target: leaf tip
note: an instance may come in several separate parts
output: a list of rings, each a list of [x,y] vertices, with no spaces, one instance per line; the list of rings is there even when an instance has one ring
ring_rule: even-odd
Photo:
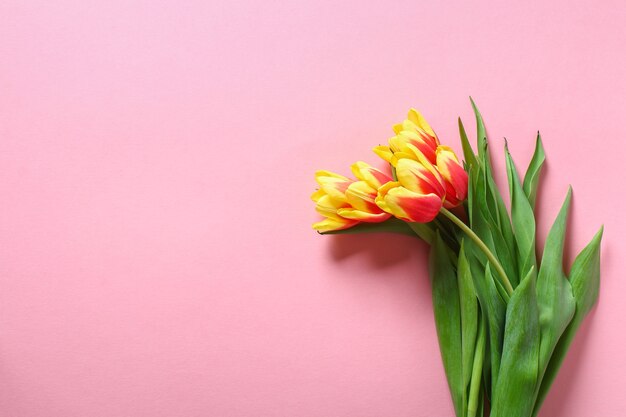
[[[601,240],[603,235],[604,229],[604,224],[602,224],[599,229],[596,233],[593,239],[594,240]]]

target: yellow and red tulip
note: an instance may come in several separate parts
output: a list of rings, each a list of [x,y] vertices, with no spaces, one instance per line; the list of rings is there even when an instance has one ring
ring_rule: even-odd
[[[423,156],[419,156],[419,161],[408,158],[398,159],[396,168],[397,181],[387,183],[380,188],[376,202],[381,209],[404,221],[424,223],[431,221],[438,215],[446,195],[445,183],[442,177],[435,167]]]
[[[468,186],[468,175],[459,162],[453,150],[450,147],[439,145],[436,151],[436,163],[437,169],[443,178],[446,186],[446,197],[444,203],[445,208],[452,208],[461,204],[467,196]]]
[[[354,226],[360,222],[368,222],[372,223],[386,221],[392,215],[379,208],[375,201],[378,194],[378,188],[383,184],[391,180],[387,175],[363,162],[358,162],[352,165],[352,171],[358,180],[352,180],[346,177],[327,171],[317,171],[316,179],[321,188],[312,195],[312,199],[316,202],[316,209],[325,219],[314,224],[313,228],[320,232],[325,232],[344,229]]]
[[[436,164],[436,150],[439,143],[437,136],[433,130],[421,114],[416,109],[410,109],[407,118],[403,123],[395,125],[393,129],[396,135],[390,139],[388,146],[381,145],[374,148],[374,152],[383,159],[395,166],[396,166],[399,159],[406,158],[419,160],[418,154],[424,155],[429,162]]]

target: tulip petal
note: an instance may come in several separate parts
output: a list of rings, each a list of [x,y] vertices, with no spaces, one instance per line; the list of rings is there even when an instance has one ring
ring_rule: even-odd
[[[349,207],[349,204],[346,202],[339,201],[335,199],[328,195],[324,195],[318,199],[317,203],[315,208],[318,213],[325,217],[337,219],[341,217],[337,214],[337,210],[341,208]]]
[[[392,156],[393,158],[393,153],[389,147],[389,146],[380,145],[373,148],[373,152],[387,162],[391,162]]]
[[[396,187],[390,189],[384,197],[384,201],[390,212],[400,219],[410,222],[415,222],[424,223],[432,221],[438,214],[442,206],[442,199],[435,194],[419,194],[402,187]]]
[[[458,201],[462,201],[466,198],[468,186],[468,177],[467,173],[460,164],[453,150],[446,146],[439,146],[437,149],[437,167],[444,179],[451,184],[454,191],[454,195]]]
[[[422,130],[430,136],[436,139],[436,134],[426,120],[421,114],[420,112],[413,108],[411,108],[408,113],[408,119],[415,124]]]
[[[341,208],[343,209],[338,209],[337,213],[342,217],[347,219],[358,220],[358,221],[375,223],[384,221],[391,217],[391,214],[378,210],[378,213],[374,213],[363,211],[357,209],[351,208]]]
[[[446,181],[446,195],[443,204],[445,208],[450,209],[454,208],[461,204],[462,200],[459,200],[456,196],[456,192],[452,184]]]
[[[312,225],[313,229],[321,233],[338,230],[346,229],[355,225],[359,223],[359,221],[347,219],[340,218],[336,219],[332,218],[327,218],[323,220]]]
[[[316,202],[323,196],[327,194],[321,189],[318,189],[320,190],[316,190],[311,196],[311,199],[315,202]]]
[[[384,198],[391,189],[395,188],[400,186],[400,183],[396,181],[391,181],[381,186],[378,190],[378,195],[375,200],[376,203],[379,208],[388,213],[393,214],[390,208],[386,203]]]
[[[386,182],[391,181],[390,177],[379,170],[374,168],[368,164],[361,161],[357,161],[351,168],[353,173],[359,180],[367,182],[370,186],[376,189]]]
[[[390,150],[394,153],[401,152],[404,148],[407,142],[404,138],[399,135],[401,134],[398,135],[393,137],[388,140]]]
[[[375,205],[375,199],[377,195],[377,189],[373,188],[365,181],[358,181],[351,184],[346,191],[346,198],[348,203],[354,208],[359,210],[377,213],[379,212],[379,208]]]
[[[345,192],[349,186],[353,181],[343,176],[327,171],[318,171],[316,174],[316,179],[322,190],[327,194],[336,200],[344,202],[346,201]]]
[[[410,159],[402,159],[397,162],[396,173],[398,180],[402,186],[414,192],[421,194],[428,194],[433,193],[443,197],[445,191],[442,180],[438,173],[421,163]]]
[[[402,159],[408,159],[417,160],[415,154],[412,152],[397,152],[395,153],[394,153],[390,162],[392,166],[397,167],[398,161]]]
[[[404,124],[402,123],[398,123],[400,124],[394,124],[392,128],[395,134],[397,134],[404,130]]]
[[[403,142],[405,146],[409,144],[413,146],[419,150],[431,163],[435,163],[436,159],[436,145],[434,141],[426,136],[418,132],[405,130],[401,132],[398,136]]]
[[[315,172],[315,178],[317,179],[320,177],[328,177],[340,179],[345,181],[349,181],[349,178],[348,178],[344,176],[330,171],[324,170],[319,170]]]

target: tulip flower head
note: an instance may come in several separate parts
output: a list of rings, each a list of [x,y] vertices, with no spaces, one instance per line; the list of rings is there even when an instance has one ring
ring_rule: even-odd
[[[379,194],[376,200],[377,205],[385,211],[404,221],[424,223],[432,221],[438,214],[443,204],[446,194],[445,181],[437,170],[423,155],[419,155],[420,162],[409,158],[403,158],[398,160],[396,168],[397,181],[387,183],[379,189]]]
[[[452,208],[461,204],[467,196],[468,176],[451,147],[440,145],[436,134],[421,114],[414,109],[410,109],[406,120],[401,124],[394,126],[395,136],[389,140],[389,145],[374,147],[374,152],[392,165],[395,169],[398,180],[381,188],[376,203],[384,210],[403,220],[414,222],[428,222],[436,217],[441,207]]]
[[[437,168],[444,180],[446,191],[446,198],[444,202],[444,207],[451,208],[458,206],[464,201],[467,196],[468,188],[468,174],[460,164],[456,155],[450,147],[439,145],[436,151]]]
[[[316,203],[316,211],[326,218],[314,224],[313,228],[319,232],[325,232],[344,229],[352,227],[361,222],[375,223],[384,221],[391,217],[391,214],[384,211],[376,203],[379,187],[392,180],[387,175],[363,162],[357,162],[350,167],[357,180],[353,180],[338,174],[327,171],[318,171],[315,176],[320,187],[311,197]]]
[[[375,153],[395,167],[399,159],[406,158],[419,160],[418,154],[424,155],[429,162],[436,164],[436,150],[439,144],[439,140],[433,130],[421,114],[416,109],[410,109],[407,118],[400,124],[394,125],[393,129],[396,135],[390,139],[388,146],[381,145],[374,148]]]

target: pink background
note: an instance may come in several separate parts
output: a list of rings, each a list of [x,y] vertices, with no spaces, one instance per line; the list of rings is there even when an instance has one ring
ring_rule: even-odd
[[[445,142],[459,149],[455,117],[462,116],[474,136],[468,95],[473,95],[486,118],[499,174],[504,173],[500,149],[505,135],[521,169],[526,167],[539,128],[549,157],[540,203],[541,242],[570,182],[575,190],[568,259],[605,223],[601,301],[582,328],[542,413],[543,417],[624,416],[626,373],[623,266],[626,226],[623,219],[626,86],[626,3],[622,1],[439,2],[277,1],[3,1],[0,9],[0,413],[2,417],[147,416],[281,416],[378,417],[453,416],[434,331],[424,245],[410,238],[393,236],[320,237],[309,228],[316,219],[310,199],[314,169],[323,168],[348,173],[348,165],[358,159],[379,163],[369,148],[385,141],[411,105],[421,109]]]

